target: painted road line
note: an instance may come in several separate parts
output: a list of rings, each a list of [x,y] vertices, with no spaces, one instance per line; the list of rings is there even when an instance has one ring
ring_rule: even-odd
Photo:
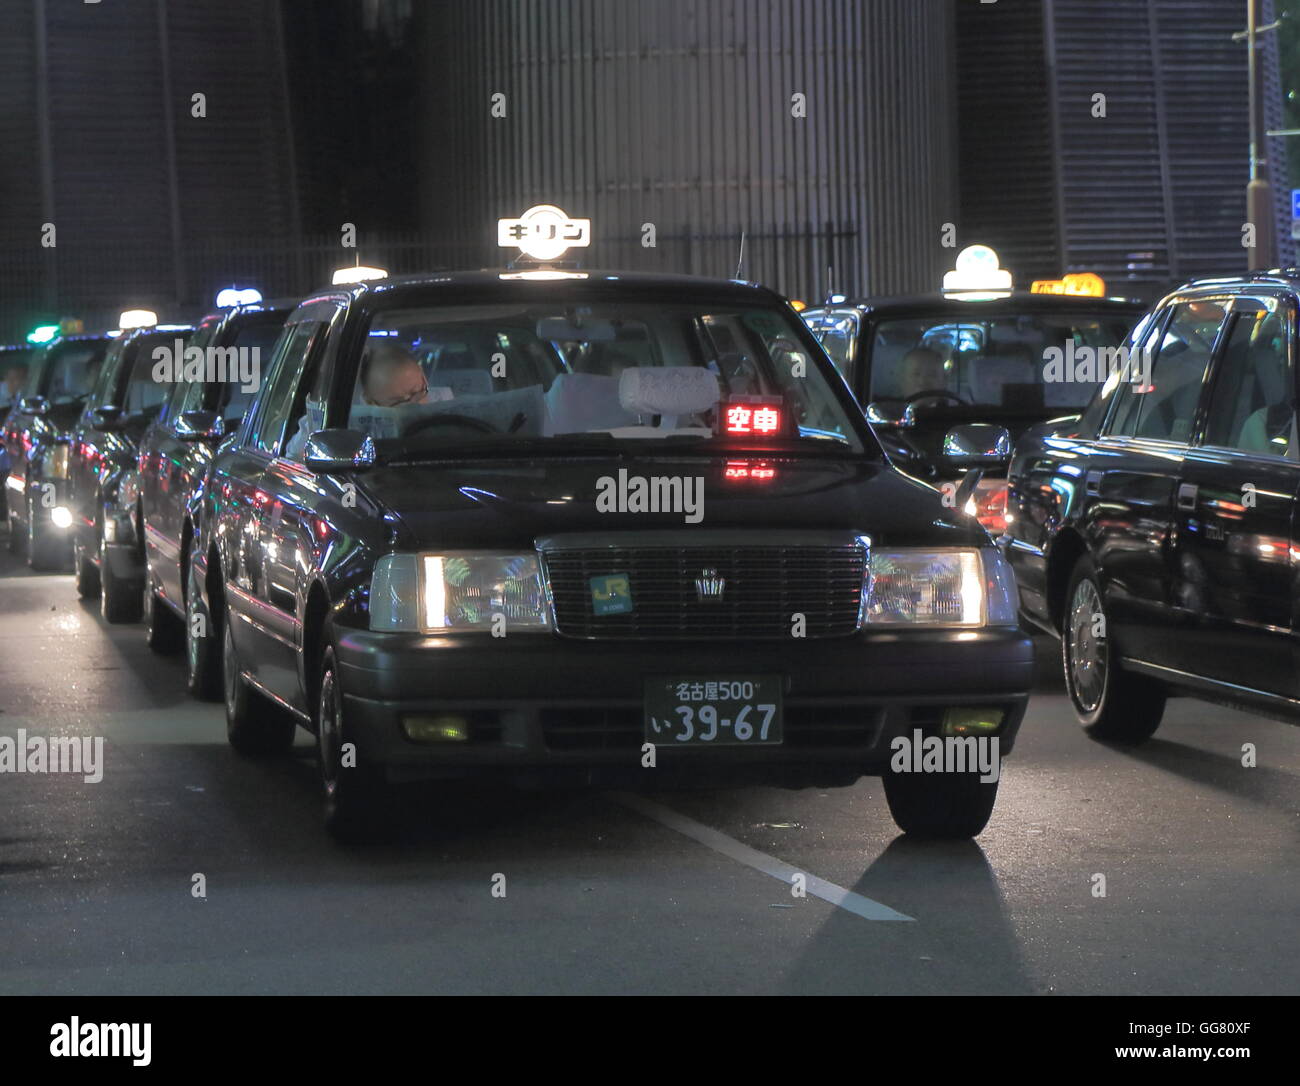
[[[794,875],[804,875],[807,893],[870,921],[916,921],[910,917],[871,899],[810,874],[750,847],[731,837],[644,797],[626,793],[610,793],[611,799],[715,851],[791,886]]]

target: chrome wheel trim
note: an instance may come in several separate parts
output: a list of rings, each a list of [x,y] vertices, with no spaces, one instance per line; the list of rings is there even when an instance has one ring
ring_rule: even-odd
[[[1086,713],[1095,712],[1101,705],[1105,695],[1107,680],[1107,655],[1104,637],[1095,637],[1093,630],[1096,618],[1100,616],[1104,624],[1105,618],[1097,588],[1091,579],[1085,578],[1077,585],[1071,604],[1067,627],[1070,687],[1077,705]]]
[[[327,799],[332,798],[337,789],[341,746],[339,711],[334,672],[329,670],[322,676],[317,739],[321,775]]]

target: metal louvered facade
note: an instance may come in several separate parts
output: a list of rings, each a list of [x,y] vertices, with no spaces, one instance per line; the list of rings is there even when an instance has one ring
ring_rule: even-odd
[[[146,305],[170,316],[206,303],[231,272],[221,246],[231,237],[288,238],[295,232],[278,6],[255,0],[188,0],[183,4],[138,0],[93,4],[38,0],[0,0],[5,29],[0,55],[5,93],[3,199],[0,209],[0,320],[5,340],[13,339],[36,321],[71,312],[93,325],[109,323],[127,305]],[[206,95],[206,117],[192,117],[191,95]],[[56,246],[42,247],[42,223],[54,223]]]
[[[1246,46],[1230,37],[1244,26],[1245,4],[1218,0],[1001,0],[993,5],[963,0],[957,14],[961,53],[962,209],[967,232],[997,248],[1022,281],[1078,269],[1097,271],[1116,289],[1149,297],[1188,277],[1242,272],[1249,129]],[[1284,190],[1286,145],[1276,139],[1269,144],[1279,201],[1277,226],[1282,263],[1294,262]],[[1280,104],[1276,41],[1264,38],[1265,100]],[[1013,162],[1011,177],[998,177]]]
[[[850,293],[932,289],[952,256],[940,244],[942,224],[957,218],[953,22],[949,0],[665,0],[653,4],[631,0],[481,0],[428,12],[423,25],[430,120],[425,160],[431,183],[425,221],[438,235],[481,247],[485,260],[495,259],[494,219],[544,201],[595,221],[596,241],[585,259],[593,266],[735,275],[745,234],[742,274],[795,296],[819,297],[830,285]],[[795,94],[806,95],[806,117],[791,116]],[[505,117],[491,116],[493,95],[504,94]],[[642,245],[645,223],[655,226],[655,248]]]

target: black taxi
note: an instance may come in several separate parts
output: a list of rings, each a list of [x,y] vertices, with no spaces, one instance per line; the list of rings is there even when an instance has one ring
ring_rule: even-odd
[[[1300,718],[1300,674],[1295,665],[1300,598],[1295,579],[1300,458],[1296,412],[1297,311],[1300,306],[1300,270],[1191,282],[1160,301],[1138,324],[1124,344],[1125,369],[1111,376],[1085,412],[1021,439],[1010,467],[1007,553],[1017,572],[1024,614],[1030,621],[1060,636],[1066,686],[1080,720],[1099,737],[1139,742],[1157,730],[1169,694],[1197,695],[1294,720]]]
[[[956,474],[943,455],[944,447],[967,439],[985,425],[1005,428],[1014,440],[1036,424],[1081,410],[1104,379],[1104,365],[1145,308],[1141,302],[1108,297],[1030,291],[952,290],[911,296],[841,299],[804,311],[803,316],[855,392],[882,444],[899,468],[928,479],[951,480]],[[1002,471],[990,472],[973,497],[972,506],[981,522],[995,536],[1003,532],[1006,486]]]
[[[73,522],[69,497],[69,445],[71,434],[100,371],[105,356],[113,340],[111,336],[79,333],[61,336],[52,341],[29,366],[26,386],[4,422],[4,441],[9,463],[5,480],[10,549],[16,553],[25,550],[28,564],[36,570],[65,569],[71,557],[71,530]]]
[[[138,621],[142,613],[144,579],[141,550],[130,537],[129,523],[119,514],[118,491],[123,480],[136,466],[139,439],[170,397],[192,328],[189,324],[159,325],[151,312],[140,310],[122,314],[144,322],[131,328],[123,318],[123,327],[106,355],[90,395],[86,399],[71,434],[68,462],[68,488],[76,591],[84,598],[99,595],[104,619],[113,623]]]
[[[119,546],[132,546],[144,558],[144,604],[148,645],[158,652],[188,647],[188,681],[191,692],[201,697],[220,697],[219,655],[198,650],[213,644],[209,639],[185,639],[182,621],[186,618],[192,572],[190,559],[199,489],[216,444],[239,427],[253,399],[285,321],[297,300],[263,301],[258,298],[223,307],[199,321],[186,347],[190,354],[169,399],[141,436],[135,472],[118,489]]]
[[[924,771],[898,753],[912,742],[1013,744],[1031,684],[1032,643],[1018,625],[1010,569],[975,519],[945,507],[934,488],[891,469],[843,383],[789,303],[760,285],[697,278],[550,269],[450,273],[337,286],[307,299],[290,315],[259,393],[240,428],[217,449],[202,487],[193,553],[196,618],[188,634],[220,639],[229,742],[244,754],[284,751],[299,724],[316,734],[327,824],[338,836],[373,833],[390,814],[389,783],[477,776],[519,783],[617,784],[653,788],[683,782],[769,781],[793,786],[843,784],[881,773],[896,822],[918,835],[972,836],[986,825],[997,790],[996,773]]]

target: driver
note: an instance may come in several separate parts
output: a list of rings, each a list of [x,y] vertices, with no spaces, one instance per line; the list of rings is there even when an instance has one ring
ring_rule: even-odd
[[[370,351],[363,365],[362,396],[364,402],[371,405],[390,408],[412,404],[423,404],[429,402],[429,386],[423,371],[414,355],[407,348],[395,343],[383,343]]]
[[[901,398],[909,400],[923,392],[944,392],[947,388],[947,378],[942,357],[932,349],[924,347],[918,347],[909,351],[904,357],[901,364],[899,385]]]

